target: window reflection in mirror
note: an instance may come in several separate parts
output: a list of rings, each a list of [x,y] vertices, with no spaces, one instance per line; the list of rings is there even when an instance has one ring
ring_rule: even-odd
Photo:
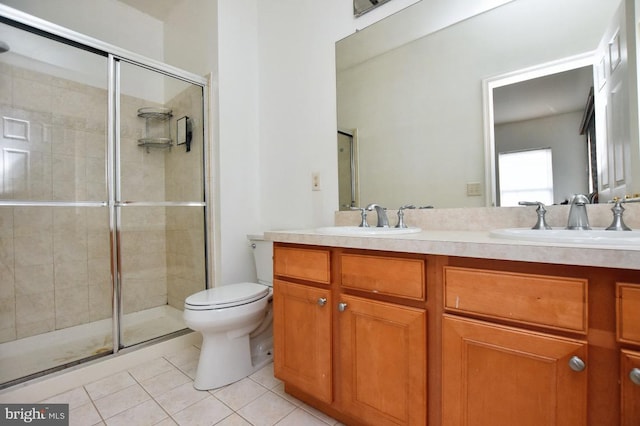
[[[551,148],[512,152],[498,152],[499,202],[501,206],[517,206],[520,201],[537,201],[547,205],[552,204],[554,191],[553,183],[552,152]]]
[[[592,157],[595,163],[595,141],[587,130],[589,123],[593,121],[593,66],[586,66],[553,73],[498,87],[493,89],[493,120],[495,152],[498,156],[496,175],[496,206],[516,206],[518,201],[538,201],[548,205],[567,203],[575,193],[587,194],[591,192],[591,182],[595,177],[596,170],[589,167]],[[500,154],[522,151],[534,157],[530,161],[536,161],[535,151],[547,147],[553,150],[553,157],[551,182],[555,182],[552,192],[543,198],[536,198],[531,194],[524,198],[509,201],[503,197],[503,177],[500,162]],[[540,176],[542,169],[536,172],[537,167],[531,168],[532,162],[525,162],[517,170],[521,171],[522,177],[515,176],[506,181],[513,183],[513,179],[526,181],[533,172]]]

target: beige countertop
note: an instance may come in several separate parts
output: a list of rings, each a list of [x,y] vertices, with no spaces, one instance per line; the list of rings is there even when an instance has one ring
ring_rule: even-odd
[[[506,260],[573,265],[607,267],[640,270],[640,245],[599,245],[538,242],[502,239],[491,237],[488,231],[446,231],[426,230],[412,234],[359,236],[345,236],[320,234],[311,229],[306,230],[272,231],[265,232],[265,238],[272,241],[301,244],[390,251]]]

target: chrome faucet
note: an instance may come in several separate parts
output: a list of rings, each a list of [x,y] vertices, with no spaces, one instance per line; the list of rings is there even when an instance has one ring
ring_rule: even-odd
[[[586,205],[589,204],[589,200],[586,195],[578,194],[573,197],[571,204],[567,225],[567,229],[576,230],[587,230],[591,229],[588,218],[587,214]]]
[[[388,228],[389,226],[388,218],[386,212],[385,208],[374,203],[367,205],[366,210],[371,211],[375,208],[377,215],[377,227],[383,227]]]

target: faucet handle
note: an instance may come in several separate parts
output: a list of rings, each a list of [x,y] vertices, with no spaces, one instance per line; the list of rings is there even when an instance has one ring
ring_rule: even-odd
[[[537,202],[521,201],[517,204],[525,206],[537,206],[536,212],[538,217],[535,225],[531,229],[541,230],[546,229],[553,229],[546,222],[545,216],[546,212],[545,205],[541,202]]]
[[[369,227],[369,225],[367,221],[367,209],[358,207],[350,207],[351,210],[356,210],[360,211],[361,217],[361,221],[359,225],[359,227]]]
[[[398,217],[398,222],[396,226],[394,227],[399,228],[407,228],[407,226],[404,222],[404,210],[407,209],[415,209],[415,205],[404,205],[399,208],[397,213]]]
[[[621,231],[628,231],[632,230],[623,222],[623,213],[625,209],[621,204],[626,201],[618,199],[616,200],[614,206],[610,209],[613,213],[613,220],[610,226],[606,228],[606,230]]]

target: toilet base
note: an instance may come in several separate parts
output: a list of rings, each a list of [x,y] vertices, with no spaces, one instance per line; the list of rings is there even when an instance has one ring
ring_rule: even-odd
[[[227,334],[209,336],[203,340],[194,383],[194,387],[199,390],[207,390],[219,388],[240,380],[252,374],[272,361],[273,357],[272,349],[266,350],[251,351],[251,341],[248,335],[230,338]]]

